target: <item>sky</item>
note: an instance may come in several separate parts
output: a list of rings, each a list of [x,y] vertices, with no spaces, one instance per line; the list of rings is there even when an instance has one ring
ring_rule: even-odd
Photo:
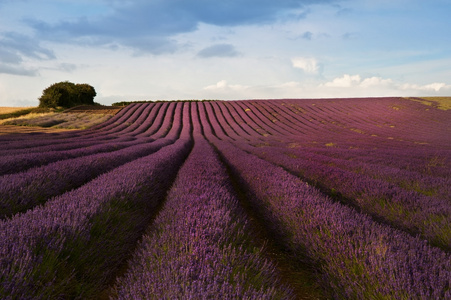
[[[97,92],[96,102],[106,105],[121,101],[156,100],[215,99],[226,100],[294,98],[326,98],[404,96],[451,96],[451,0],[221,0],[0,0],[0,106],[37,106],[43,90],[54,83],[64,81],[91,84]]]

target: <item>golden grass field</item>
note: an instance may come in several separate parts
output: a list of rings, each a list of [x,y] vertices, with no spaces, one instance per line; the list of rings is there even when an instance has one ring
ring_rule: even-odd
[[[0,135],[15,133],[27,133],[44,132],[49,133],[73,130],[85,129],[97,124],[106,120],[118,112],[123,107],[91,106],[79,106],[67,110],[63,112],[32,112],[19,116],[14,116],[3,119],[0,119]],[[28,110],[34,107],[0,107],[0,115],[13,113],[22,110]]]
[[[437,107],[438,109],[445,110],[451,109],[451,97],[422,97],[420,98],[407,98],[407,99],[419,102],[426,105],[431,106]]]
[[[25,109],[28,109],[32,107],[0,107],[0,114],[6,114],[11,113]]]

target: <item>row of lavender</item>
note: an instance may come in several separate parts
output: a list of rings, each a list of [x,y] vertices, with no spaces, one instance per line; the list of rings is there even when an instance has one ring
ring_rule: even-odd
[[[212,124],[212,128],[206,130],[209,139],[216,145],[226,161],[240,180],[249,200],[268,222],[270,229],[278,235],[283,243],[293,251],[301,254],[306,252],[322,272],[325,285],[331,288],[331,296],[349,299],[385,298],[394,299],[439,299],[451,297],[451,256],[444,251],[430,246],[428,242],[387,225],[381,224],[354,209],[333,201],[308,184],[279,167],[258,158],[250,153],[257,153],[276,164],[284,164],[285,168],[291,165],[278,160],[283,157],[267,148],[255,148],[244,142],[236,142],[236,138],[222,134],[224,127],[214,121],[218,118],[208,114],[209,109],[202,109],[205,124]],[[311,165],[310,172],[315,173],[315,165]]]
[[[418,189],[412,182],[427,180],[435,185],[428,191],[421,187],[415,192],[429,197],[418,201],[449,199],[449,193],[443,186],[449,179],[445,171],[434,177],[419,169],[414,172],[404,167],[409,159],[401,159],[394,169],[386,169],[387,155],[410,147],[417,160],[432,152],[444,160],[449,159],[445,141],[425,147],[424,155],[411,141],[387,140],[383,129],[377,138],[351,129],[366,125],[365,118],[349,108],[308,108],[305,101],[251,101],[131,105],[113,118],[91,130],[78,132],[73,136],[61,133],[37,140],[4,138],[1,151],[9,154],[8,163],[17,163],[18,173],[11,169],[1,177],[4,197],[0,205],[8,219],[0,222],[2,229],[0,292],[3,298],[92,297],[108,286],[144,231],[148,233],[139,245],[126,273],[106,293],[119,298],[145,297],[148,292],[163,292],[163,298],[225,293],[230,297],[293,298],[293,289],[280,284],[280,275],[261,247],[252,240],[252,226],[238,204],[226,173],[209,145],[203,141],[203,134],[214,144],[233,172],[250,203],[268,224],[268,228],[285,247],[297,255],[307,255],[320,273],[325,289],[335,297],[434,298],[449,297],[450,260],[445,234],[439,242],[416,228],[413,218],[398,224],[377,210],[373,212],[383,224],[334,201],[289,173],[300,174],[310,182],[317,182],[331,194],[340,193],[351,201],[356,199],[354,188],[365,181],[366,190],[373,190],[384,181],[386,171],[395,184],[386,188],[401,193]],[[312,147],[311,139],[326,141],[343,135],[347,145],[361,147],[350,162],[344,148]],[[190,147],[192,135],[196,146],[179,174],[160,213],[151,223]],[[438,213],[423,217],[416,209],[418,218],[435,226],[448,220]],[[419,232],[446,251],[434,248],[412,235]],[[364,156],[376,145],[381,155],[367,163]],[[21,158],[28,158],[33,167],[20,167]],[[364,105],[375,111],[387,105],[390,101],[377,105]],[[364,181],[354,182],[353,174],[365,173]],[[349,183],[344,188],[333,178],[345,178]],[[400,220],[408,208],[401,198]],[[407,108],[403,110],[389,109],[407,116],[413,113]],[[353,122],[339,119],[348,111],[352,116]],[[384,201],[393,201],[393,195],[384,193]],[[436,141],[425,133],[423,137],[431,142]],[[353,204],[364,210],[366,205]],[[167,290],[157,289],[166,284]],[[441,170],[437,164],[432,170]],[[285,170],[274,165],[283,165]]]
[[[191,121],[190,104],[178,105],[183,114],[176,114],[168,136],[155,140],[140,140],[142,144],[130,145],[124,149],[102,154],[99,165],[89,156],[59,161],[23,172],[3,176],[4,183],[13,183],[23,177],[33,180],[33,192],[25,192],[22,201],[39,194],[43,205],[35,207],[31,205],[29,210],[0,222],[0,295],[2,299],[71,298],[88,298],[101,296],[121,268],[143,232],[157,213],[171,182],[192,145],[191,128],[194,122],[196,146],[186,165],[179,174],[178,180],[151,230],[158,230],[159,223],[170,222],[180,224],[178,228],[166,228],[160,233],[164,239],[151,240],[157,248],[161,246],[175,256],[167,256],[144,253],[167,265],[173,265],[173,269],[162,269],[153,275],[157,289],[162,297],[213,296],[219,293],[229,298],[247,297],[254,299],[294,298],[293,290],[281,283],[275,266],[265,255],[263,246],[254,241],[251,226],[247,224],[246,216],[238,204],[225,171],[212,149],[201,137],[201,124],[197,121]],[[126,279],[119,279],[111,295],[119,294],[119,298],[152,297],[156,295],[149,283],[150,277],[143,277],[145,286],[135,285],[138,290],[126,290],[131,287]],[[69,184],[81,186],[69,192],[57,188]],[[173,212],[187,201],[188,211],[180,210],[175,220]],[[13,199],[15,193],[10,193],[8,199],[17,207],[20,201]],[[167,281],[178,275],[182,275],[177,281]],[[75,169],[79,176],[75,176],[68,168]],[[45,187],[47,183],[57,184],[49,188]],[[41,180],[43,175],[55,177]],[[107,164],[111,170],[102,170]],[[178,247],[169,247],[175,242]],[[191,188],[186,182],[194,183]],[[203,167],[199,169],[197,165],[202,163]]]
[[[300,135],[296,137],[287,135],[282,141],[279,135],[273,135],[273,139],[266,139],[262,147],[261,139],[250,143],[255,147],[248,150],[275,164],[281,165],[294,174],[301,174],[303,178],[334,195],[339,195],[346,198],[349,203],[376,217],[405,230],[414,235],[419,233],[433,244],[448,250],[451,249],[451,231],[450,178],[438,177],[415,171],[401,169],[378,164],[343,160],[324,155],[320,155],[300,145],[304,144],[307,137]],[[242,102],[231,104],[239,107],[235,110],[241,113],[241,118],[249,125],[254,126],[255,132],[259,129],[268,130],[269,126],[255,120],[263,120],[262,115],[256,114],[252,117],[243,109]],[[438,154],[445,160],[449,160],[449,150],[430,148],[423,152]],[[224,129],[219,121],[216,125],[232,139],[236,140],[236,130]],[[273,132],[282,131],[283,127],[273,125]],[[289,146],[294,141],[298,142],[296,147]],[[384,155],[384,149],[380,149],[377,153]],[[252,106],[252,102],[246,104],[247,109]],[[231,118],[231,115],[225,115],[224,118]],[[353,143],[357,148],[360,143]],[[441,171],[447,167],[439,167]]]
[[[280,282],[280,276],[272,262],[265,258],[264,250],[253,241],[253,233],[243,210],[239,205],[226,172],[210,145],[199,134],[195,139],[194,149],[181,169],[162,210],[139,245],[129,265],[127,273],[117,279],[111,294],[113,298],[124,299],[141,299],[145,298],[164,299],[210,299],[218,297],[237,299],[290,299],[296,297],[291,289]]]
[[[117,121],[118,126],[107,125],[100,130],[85,134],[81,137],[63,137],[55,142],[55,138],[36,140],[34,148],[31,141],[19,141],[13,145],[24,143],[28,153],[10,150],[10,155],[4,156],[1,161],[2,173],[13,173],[0,176],[0,218],[24,211],[38,204],[43,203],[51,197],[80,186],[95,177],[125,163],[154,152],[176,140],[182,125],[182,105],[172,106],[172,110],[167,115],[165,110],[157,117],[141,120],[143,126],[148,129],[143,137],[141,129],[134,135],[127,137],[123,132],[130,128],[121,129],[116,127],[123,127],[121,122]],[[129,111],[123,114],[121,118],[132,119],[135,114],[130,114],[136,110],[132,107]],[[55,143],[47,147],[48,143]]]
[[[307,254],[322,272],[324,285],[330,287],[332,295],[347,299],[363,299],[374,298],[405,299],[417,298],[426,299],[438,299],[450,297],[451,259],[450,255],[436,248],[429,246],[427,242],[390,227],[379,224],[364,214],[333,201],[303,181],[281,169],[226,143],[215,142],[239,178],[244,189],[248,191],[247,197],[261,213],[279,237],[284,245],[300,255]]]
[[[110,298],[116,299],[209,299],[219,297],[226,299],[294,299],[301,295],[282,282],[282,275],[268,255],[264,246],[255,239],[257,230],[239,203],[229,177],[213,148],[204,138],[204,133],[210,134],[214,129],[206,124],[206,119],[200,120],[198,115],[204,113],[203,107],[197,105],[192,107],[194,147],[191,153],[180,170],[174,184],[170,190],[164,206],[154,222],[148,229],[128,263],[128,268],[125,274],[117,278],[115,283],[109,291]],[[312,289],[306,297],[314,297],[322,294]]]
[[[394,168],[375,166],[367,166],[360,163],[344,164],[343,162],[335,163],[333,158],[327,158],[298,149],[294,150],[288,150],[275,147],[263,148],[245,148],[249,151],[268,161],[281,166],[292,173],[300,175],[309,182],[327,190],[329,194],[344,197],[344,201],[357,207],[364,212],[415,235],[419,234],[433,244],[449,251],[451,250],[451,223],[450,180],[426,176],[412,172],[401,172]]]
[[[15,215],[0,222],[0,299],[88,298],[97,296],[114,278],[118,270],[124,262],[163,201],[166,193],[175,177],[180,166],[189,153],[192,144],[189,105],[178,104],[173,117],[167,115],[167,126],[162,126],[166,138],[158,139],[154,142],[143,140],[136,145],[103,155],[97,160],[91,160],[89,156],[81,157],[81,161],[65,160],[44,166],[47,170],[39,173],[40,168],[32,171],[39,172],[29,178],[38,182],[42,173],[64,176],[64,171],[70,174],[66,177],[61,178],[61,182],[55,177],[58,186],[71,184],[78,179],[77,172],[86,182],[77,182],[81,186],[68,192],[62,192],[54,187],[49,193],[44,185],[50,180],[42,180],[41,185],[31,196],[47,193],[43,200],[43,205],[32,207],[24,213]],[[7,175],[2,177],[3,183],[11,182]],[[27,177],[29,172],[10,175],[20,175]],[[105,164],[110,166],[99,171]],[[85,169],[79,169],[85,164]]]
[[[360,160],[361,164],[357,167],[361,169],[363,163],[373,169],[376,165],[394,167],[400,170],[406,177],[406,181],[412,180],[409,177],[411,172],[416,177],[424,175],[427,176],[415,181],[415,184],[425,181],[431,181],[425,177],[435,177],[439,176],[447,178],[451,176],[449,165],[451,164],[449,152],[449,148],[425,145],[420,147],[407,142],[401,143],[396,141],[367,138],[366,139],[360,138],[358,133],[334,131],[331,135],[321,132],[308,133],[309,129],[306,129],[294,137],[286,134],[282,140],[283,144],[281,146],[287,148],[295,148],[301,146],[308,146],[308,148],[302,147],[303,151],[315,147],[317,152],[333,157],[340,156],[347,160]],[[247,108],[243,111],[242,107],[237,110],[241,111],[241,115],[229,113],[226,117],[239,122],[246,122],[254,127],[258,126],[254,121],[255,118],[249,117],[245,112]],[[440,136],[443,143],[450,143],[449,138],[451,135],[447,135],[443,132],[443,128],[447,129],[446,123],[435,121],[430,123],[435,124],[436,132],[442,131]],[[340,148],[330,147],[321,147],[321,144],[315,143],[311,144],[311,139],[318,139],[322,138],[328,141],[335,141]],[[225,128],[231,138],[238,132],[235,126],[232,130]],[[269,145],[267,138],[263,144],[260,138],[255,145]],[[411,119],[407,123],[416,125],[419,120]],[[291,120],[288,124],[298,125],[302,123]],[[276,142],[272,141],[271,145],[280,145],[280,138]],[[252,107],[252,101],[246,102],[246,107]],[[395,178],[390,175],[390,180],[403,181]],[[439,117],[443,118],[444,112],[439,112]],[[446,188],[447,183],[443,183],[440,188]],[[350,141],[346,141],[344,138],[347,134]],[[272,102],[261,102],[260,105],[267,104]],[[274,111],[280,114],[280,110],[274,109]],[[372,111],[366,112],[370,116]],[[334,147],[334,142],[329,144]],[[430,115],[431,118],[438,116]],[[268,128],[267,126],[261,126],[259,127]],[[383,148],[381,151],[376,148]],[[279,107],[284,107],[284,105],[279,105]],[[376,111],[373,107],[369,107]],[[336,139],[339,135],[340,139]]]

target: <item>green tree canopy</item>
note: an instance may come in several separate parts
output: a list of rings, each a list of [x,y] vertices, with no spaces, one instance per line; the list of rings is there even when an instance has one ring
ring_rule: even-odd
[[[50,86],[43,91],[42,95],[39,99],[40,103],[39,106],[42,107],[65,107],[65,108],[83,104],[87,104],[90,105],[94,104],[94,97],[96,96],[96,92],[94,88],[87,84],[75,84],[68,81],[63,82],[55,83]]]

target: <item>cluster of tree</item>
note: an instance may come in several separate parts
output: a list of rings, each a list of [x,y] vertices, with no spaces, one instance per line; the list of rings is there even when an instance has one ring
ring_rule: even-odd
[[[39,107],[49,107],[54,108],[59,107],[63,107],[65,108],[84,104],[93,105],[96,94],[95,88],[88,84],[75,84],[69,81],[66,81],[53,84],[44,90],[41,97],[39,99],[40,102]]]

